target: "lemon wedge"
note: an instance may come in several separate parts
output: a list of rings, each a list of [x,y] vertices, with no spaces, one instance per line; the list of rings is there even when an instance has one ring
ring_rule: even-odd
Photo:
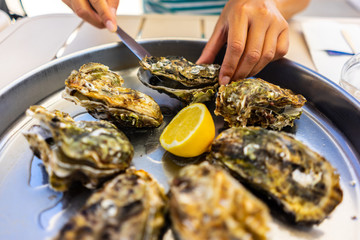
[[[196,103],[188,106],[179,111],[177,114],[165,128],[160,137],[160,141],[161,145],[164,149],[177,156],[184,157],[195,157],[207,151],[215,136],[215,126],[211,115],[205,104],[200,103]]]

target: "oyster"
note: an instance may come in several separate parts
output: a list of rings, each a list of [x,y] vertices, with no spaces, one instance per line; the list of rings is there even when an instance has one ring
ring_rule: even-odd
[[[154,240],[158,240],[165,222],[164,216],[166,211],[167,198],[164,191],[154,179],[143,170],[137,170],[130,168],[124,173],[119,175],[105,184],[103,188],[92,194],[85,204],[83,208],[66,223],[54,239],[84,239],[88,240],[93,239],[109,239]]]
[[[275,130],[280,130],[286,126],[293,126],[294,120],[299,118],[302,113],[301,107],[305,104],[306,100],[303,96],[299,94],[295,95],[291,90],[282,88],[258,78],[249,78],[232,82],[229,84],[224,86],[220,86],[216,100],[216,108],[214,112],[217,115],[223,116],[225,121],[228,122],[230,127],[235,126],[260,126],[265,128],[269,127]]]
[[[153,98],[139,91],[128,88],[121,87],[123,83],[123,79],[119,75],[114,72],[110,71],[108,67],[98,63],[89,63],[84,65],[77,71],[73,70],[71,74],[65,81],[66,86],[62,96],[68,100],[85,107],[91,115],[98,119],[107,120],[112,122],[118,126],[127,127],[157,127],[163,122],[163,117],[159,105],[155,102]]]
[[[202,64],[198,65],[191,62],[182,57],[175,56],[161,57],[156,57],[146,57],[140,62],[141,68],[138,73],[138,77],[143,84],[149,87],[165,93],[186,103],[204,102],[212,99],[213,98],[218,87],[218,77],[220,65],[216,64]],[[157,77],[151,77],[146,70],[148,70]]]
[[[128,168],[132,159],[134,152],[133,147],[125,135],[112,124],[106,121],[80,121],[76,122],[66,113],[56,110],[51,112],[40,106],[31,106],[27,111],[28,115],[33,117],[39,119],[41,124],[32,126],[24,135],[29,143],[31,148],[35,154],[42,159],[49,177],[49,181],[50,187],[57,191],[67,191],[73,182],[80,181],[86,188],[95,188],[106,179]]]
[[[185,86],[190,87],[198,87],[204,85],[213,85],[218,82],[218,78],[220,67],[220,65],[216,64],[201,64],[197,65],[187,60],[183,57],[176,56],[158,57],[152,56],[150,57],[146,57],[140,61],[140,65],[145,69],[150,71],[152,74],[165,77],[179,82]]]
[[[237,181],[221,168],[210,165],[208,162],[204,162],[199,165],[188,165],[181,170],[178,176],[173,179],[170,189],[169,208],[172,225],[175,234],[180,240],[189,239],[197,240],[208,239],[253,239],[255,240],[266,239],[266,235],[269,228],[267,223],[270,219],[268,209],[261,201],[256,198],[249,192]]]
[[[187,104],[196,103],[200,103],[204,102],[209,101],[214,98],[218,84],[217,84],[213,86],[206,86],[202,88],[185,89],[175,88],[165,86],[157,84],[154,84],[154,82],[161,82],[157,80],[153,80],[152,83],[148,83],[147,81],[141,80],[144,85],[156,90],[160,92],[160,93],[164,93],[172,97],[174,97]],[[141,77],[145,73],[140,70],[138,75],[140,79],[146,79],[146,77]]]
[[[339,176],[328,161],[289,134],[265,129],[258,127],[241,127],[237,128],[231,128],[221,132],[212,144],[210,153],[207,157],[208,161],[213,161],[221,164],[227,168],[235,176],[243,183],[262,195],[267,199],[271,199],[280,206],[292,222],[307,225],[320,223],[325,219],[342,200],[342,191],[339,184]]]

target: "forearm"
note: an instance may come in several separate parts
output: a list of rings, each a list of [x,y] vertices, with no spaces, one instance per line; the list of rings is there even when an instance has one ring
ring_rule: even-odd
[[[294,15],[299,12],[303,10],[307,7],[311,0],[275,0],[276,3],[279,10],[285,19],[289,19]]]

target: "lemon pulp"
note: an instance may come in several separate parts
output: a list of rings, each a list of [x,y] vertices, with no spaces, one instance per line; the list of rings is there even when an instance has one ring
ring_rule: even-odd
[[[163,148],[175,155],[183,157],[192,157],[197,156],[207,151],[215,135],[215,126],[211,114],[205,105],[201,103],[195,103],[183,108],[166,127],[160,137],[160,142]]]

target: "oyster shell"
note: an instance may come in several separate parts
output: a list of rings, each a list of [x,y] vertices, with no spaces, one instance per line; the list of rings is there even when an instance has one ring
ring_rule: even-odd
[[[40,106],[31,106],[27,111],[28,115],[33,117],[39,119],[41,124],[32,126],[24,135],[29,143],[31,148],[38,157],[42,159],[49,177],[49,181],[50,187],[57,191],[67,191],[73,182],[80,181],[86,187],[91,189],[96,187],[107,178],[128,168],[132,159],[134,152],[133,147],[125,135],[112,124],[106,121],[80,121],[76,122],[66,113],[56,110],[51,112]]]
[[[160,93],[164,93],[170,96],[178,99],[183,102],[187,104],[196,103],[200,103],[212,100],[214,97],[218,87],[218,83],[213,86],[206,86],[202,88],[184,89],[168,87],[160,84],[154,84],[154,82],[161,82],[157,80],[152,80],[151,83],[147,82],[145,81],[147,80],[141,80],[144,85],[160,92]],[[146,77],[142,77],[145,73],[140,70],[138,75],[140,80],[141,79],[147,79]]]
[[[145,69],[150,71],[153,75],[162,76],[174,80],[188,87],[197,87],[205,85],[213,85],[218,82],[218,78],[220,67],[220,65],[216,64],[201,64],[197,65],[188,60],[183,57],[176,56],[158,57],[153,56],[149,57],[146,57],[140,61],[140,65]]]
[[[127,127],[157,127],[163,122],[163,117],[159,105],[155,102],[153,98],[139,91],[128,88],[121,87],[123,80],[119,75],[114,72],[110,71],[108,67],[98,63],[86,63],[77,71],[73,70],[71,74],[65,81],[66,86],[63,94],[63,98],[85,107],[91,115],[98,119],[107,120],[112,122],[118,126]]]
[[[238,128],[231,128],[221,132],[212,144],[210,153],[207,157],[208,161],[213,161],[221,164],[225,167],[244,184],[279,205],[291,220],[296,223],[309,225],[321,223],[342,200],[342,191],[339,184],[339,176],[328,161],[289,134],[270,130],[263,129],[259,127],[240,127]]]
[[[255,240],[266,239],[266,235],[269,228],[267,224],[270,218],[266,205],[256,198],[249,192],[237,181],[221,168],[210,165],[208,162],[204,162],[199,165],[189,165],[180,170],[179,176],[173,179],[170,189],[169,208],[172,225],[175,234],[180,240],[189,239],[197,240],[208,239],[253,239]]]
[[[213,98],[218,87],[218,77],[220,65],[216,64],[203,64],[197,65],[187,60],[183,57],[175,56],[169,56],[167,57],[145,57],[140,63],[141,67],[138,73],[138,77],[143,84],[154,89],[167,94],[172,97],[174,97],[188,104],[198,102],[203,102],[211,100]],[[157,77],[152,77],[146,70],[148,70]]]
[[[102,189],[92,194],[85,204],[83,208],[66,223],[54,239],[84,239],[88,240],[93,239],[109,239],[154,240],[158,240],[165,222],[164,215],[166,211],[167,198],[163,190],[160,186],[149,174],[142,170],[137,170],[130,168],[124,173],[119,175],[112,180],[106,183]]]
[[[291,90],[282,88],[258,78],[249,78],[232,82],[229,84],[224,86],[220,86],[216,100],[216,108],[214,112],[217,115],[223,116],[225,121],[228,122],[230,127],[237,126],[260,126],[265,128],[269,127],[275,130],[280,130],[286,126],[293,126],[294,120],[299,118],[302,113],[301,107],[305,104],[306,100],[303,96],[299,94],[295,95]]]

